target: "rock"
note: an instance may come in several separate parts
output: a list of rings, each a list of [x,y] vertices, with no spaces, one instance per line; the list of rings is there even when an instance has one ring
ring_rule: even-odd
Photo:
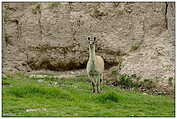
[[[53,82],[53,85],[57,85],[59,83],[57,82]]]
[[[147,93],[143,93],[143,95],[149,95]]]
[[[47,111],[47,109],[45,108],[38,108],[34,109],[26,109],[26,112],[30,112],[39,111]]]
[[[37,80],[37,82],[41,83],[45,80]]]
[[[161,35],[155,38],[146,38],[148,39],[144,40],[144,44],[146,44],[147,45],[141,48],[140,48],[138,52],[133,52],[127,56],[124,57],[123,66],[122,70],[121,71],[122,74],[125,73],[130,75],[135,74],[144,78],[148,78],[150,79],[158,77],[165,78],[170,77],[170,76],[174,77],[175,64],[176,63],[169,58],[172,57],[171,51],[172,45],[168,43],[168,38],[169,40],[168,33],[169,32],[162,32]]]
[[[42,75],[38,74],[38,75],[33,74],[28,76],[31,78],[44,78],[49,76],[47,75]]]
[[[3,116],[16,116],[16,113],[3,113]]]
[[[108,2],[110,3],[86,3],[88,2],[81,3],[75,2],[69,3],[65,2],[51,3],[14,3],[9,3],[3,3],[3,19],[4,23],[3,42],[3,72],[25,72],[41,70],[49,70],[56,71],[82,69],[85,68],[88,58],[89,52],[88,54],[87,36],[96,36],[97,38],[96,54],[101,55],[104,59],[106,68],[111,67],[119,62],[116,57],[119,56],[123,57],[121,73],[132,74],[136,74],[145,78],[164,77],[174,77],[175,58],[174,29],[174,13],[175,9],[174,4],[176,3],[154,2],[145,3],[139,2],[119,2],[119,4]]]

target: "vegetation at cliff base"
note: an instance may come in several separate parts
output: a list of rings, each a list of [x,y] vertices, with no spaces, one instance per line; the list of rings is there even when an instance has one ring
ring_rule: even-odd
[[[155,96],[139,92],[122,90],[117,87],[104,85],[102,94],[92,94],[91,91],[90,81],[85,76],[81,76],[74,78],[55,78],[51,76],[42,78],[30,77],[22,77],[18,79],[11,77],[7,77],[2,79],[3,89],[2,93],[3,105],[2,109],[3,111],[2,116],[6,117],[13,116],[17,116],[22,117],[26,116],[33,117],[39,116],[46,117],[104,117],[137,117],[135,116],[144,117],[154,116],[167,117],[175,117],[175,103],[174,99],[167,96]]]

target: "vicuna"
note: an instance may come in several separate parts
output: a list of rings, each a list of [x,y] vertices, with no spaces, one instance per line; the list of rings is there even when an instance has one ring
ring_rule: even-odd
[[[104,65],[104,61],[101,56],[97,56],[95,53],[95,45],[96,37],[93,37],[95,38],[91,40],[89,36],[88,38],[89,44],[89,59],[87,63],[87,72],[88,76],[91,81],[93,89],[93,93],[100,93],[101,91],[101,83],[103,79]]]

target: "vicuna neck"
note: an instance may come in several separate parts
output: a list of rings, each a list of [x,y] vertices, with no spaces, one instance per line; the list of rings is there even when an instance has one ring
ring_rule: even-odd
[[[94,64],[95,60],[95,45],[91,48],[89,44],[89,60],[93,62]]]

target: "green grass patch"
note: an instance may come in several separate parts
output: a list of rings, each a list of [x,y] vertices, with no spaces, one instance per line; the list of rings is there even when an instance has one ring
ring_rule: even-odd
[[[104,103],[117,102],[118,102],[119,99],[117,94],[114,92],[107,92],[109,93],[98,94],[98,96],[96,96],[96,100],[98,100],[98,102]]]
[[[24,98],[28,97],[32,97],[30,98],[38,96],[46,98],[60,98],[71,99],[70,95],[66,92],[65,91],[58,88],[46,87],[39,87],[35,85],[27,85],[25,86],[17,87],[13,87],[9,90],[7,90],[7,95],[12,96]]]
[[[3,87],[3,96],[2,94],[3,102],[3,106],[2,108],[3,112],[2,116],[9,117],[9,116],[22,117],[26,116],[31,117],[41,116],[42,117],[126,117],[139,116],[147,117],[151,116],[167,117],[175,117],[175,100],[167,96],[163,96],[143,95],[143,93],[132,91],[128,91],[122,90],[117,87],[103,86],[103,92],[100,94],[95,94],[91,93],[91,87],[90,82],[87,77],[82,76],[70,79],[58,79],[50,76],[43,78],[24,78],[19,79],[9,78],[3,78],[3,84],[9,83],[12,87]]]

